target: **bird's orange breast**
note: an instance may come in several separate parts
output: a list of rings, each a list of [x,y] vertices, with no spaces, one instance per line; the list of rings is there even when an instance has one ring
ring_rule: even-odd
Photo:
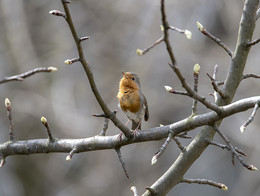
[[[133,113],[135,113],[139,111],[141,106],[140,101],[140,97],[137,90],[124,89],[126,90],[124,91],[122,91],[120,90],[117,96],[120,104],[120,106],[123,111],[127,111],[127,110]]]

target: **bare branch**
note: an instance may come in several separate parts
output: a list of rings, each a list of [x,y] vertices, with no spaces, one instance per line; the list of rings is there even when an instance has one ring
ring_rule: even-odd
[[[252,73],[253,74],[246,74],[242,76],[241,81],[248,78],[260,78],[260,76]]]
[[[187,39],[191,39],[192,35],[192,33],[188,30],[182,30],[178,28],[171,26],[169,26],[169,29],[176,31],[182,34],[186,35]]]
[[[212,145],[222,148],[223,150],[226,149],[229,151],[230,151],[230,147],[228,145],[224,145],[213,141],[208,139],[207,140],[210,145]],[[246,156],[246,153],[240,149],[236,147],[233,148],[240,154],[244,156]]]
[[[194,80],[194,87],[193,89],[197,94],[198,90],[198,84],[199,76],[200,68],[199,64],[196,64],[194,67],[194,71],[193,69],[194,73],[193,72]],[[197,111],[197,105],[198,101],[195,99],[193,99],[192,111],[192,115],[196,115]]]
[[[215,131],[219,134],[229,147],[232,154],[232,162],[234,166],[234,156],[236,156],[236,157],[240,162],[243,166],[252,171],[254,171],[258,170],[255,166],[247,164],[242,158],[240,154],[237,153],[237,152],[229,140],[219,129],[216,125],[211,126],[213,127]]]
[[[43,139],[27,140],[19,141],[7,142],[0,144],[0,155],[3,157],[14,155],[24,155],[44,153],[55,153],[53,152],[71,153],[66,157],[70,160],[74,153],[79,153],[89,151],[101,150],[110,149],[120,148],[122,146],[128,145],[134,143],[151,141],[160,140],[168,137],[170,132],[172,133],[172,138],[180,134],[194,129],[198,127],[210,124],[218,121],[226,117],[234,114],[240,112],[242,112],[255,106],[255,103],[260,103],[260,96],[257,97],[243,99],[223,107],[223,112],[221,116],[212,111],[207,113],[187,118],[172,124],[160,127],[156,127],[148,130],[143,130],[133,138],[129,139],[125,137],[122,137],[121,141],[118,139],[119,135],[109,136],[96,136],[88,138],[76,139],[59,139],[55,138],[55,141],[50,145],[49,139]]]
[[[166,18],[165,8],[164,4],[164,0],[161,0],[161,7],[162,23],[163,27],[164,31],[163,30],[164,34],[164,41],[166,45],[166,48],[169,54],[169,56],[171,60],[172,65],[175,66],[176,62],[176,60],[173,53],[171,45],[169,40],[169,36],[168,32],[169,26],[168,22]]]
[[[184,178],[179,182],[183,183],[187,183],[192,184],[190,183],[203,184],[213,186],[223,190],[228,191],[228,187],[225,184],[216,182],[211,180],[203,179],[192,179]]]
[[[137,49],[136,52],[139,56],[141,56],[145,54],[157,45],[161,43],[164,39],[164,36],[161,37],[150,46],[142,50],[141,49]]]
[[[41,121],[42,123],[45,127],[47,131],[48,136],[50,141],[53,142],[55,140],[51,133],[47,120],[45,117],[41,117]]]
[[[182,152],[186,149],[185,148],[181,143],[176,137],[173,137],[173,139],[179,148]]]
[[[67,155],[66,160],[69,161],[70,161],[72,157],[74,154],[80,152],[77,150],[79,150],[76,144],[75,147],[74,145],[72,149],[69,153],[69,155]]]
[[[259,105],[260,104],[256,103],[253,111],[251,115],[247,121],[240,127],[241,133],[243,133],[248,125],[253,121],[257,111],[259,107]]]
[[[209,75],[209,73],[207,73],[207,75],[210,79],[212,83],[212,85],[216,93],[217,92],[222,98],[223,100],[225,97],[224,93],[218,88],[218,86],[215,81],[214,78]]]
[[[168,65],[171,67],[178,77],[181,83],[183,88],[187,91],[190,97],[195,99],[202,103],[204,105],[208,108],[214,111],[220,115],[222,111],[222,109],[215,104],[212,103],[206,100],[206,98],[201,96],[190,88],[191,87],[187,84],[185,79],[181,73],[178,67],[170,64]]]
[[[175,94],[189,96],[189,94],[187,92],[174,90],[172,87],[168,86],[164,86],[167,92]]]
[[[247,43],[247,46],[252,46],[258,44],[260,42],[260,38],[259,38],[255,40]]]
[[[57,68],[55,67],[40,67],[33,69],[22,74],[6,77],[4,79],[0,80],[0,84],[12,81],[23,81],[24,79],[37,73],[44,72],[50,72],[57,71]]]
[[[174,132],[170,131],[166,140],[158,151],[156,152],[151,161],[151,165],[157,164],[156,163],[159,158],[164,152],[168,145],[171,141],[173,138],[173,133]]]
[[[109,120],[110,119],[106,118],[104,120],[104,125],[102,130],[100,134],[98,135],[105,136],[106,135],[106,131],[108,128]]]
[[[220,46],[227,52],[230,57],[234,56],[233,55],[233,52],[218,38],[209,33],[199,22],[197,22],[197,26],[200,31],[201,32],[216,43]]]
[[[129,138],[133,136],[133,134],[130,129],[123,124],[119,120],[111,110],[110,110],[105,102],[101,96],[96,85],[93,74],[91,70],[91,68],[90,64],[86,61],[80,39],[74,26],[71,16],[68,6],[68,2],[63,0],[61,0],[66,16],[66,18],[65,18],[74,39],[79,57],[79,61],[80,61],[84,69],[89,81],[92,90],[97,100],[105,115],[124,133],[127,138]]]
[[[127,170],[126,165],[122,157],[121,153],[120,148],[115,148],[117,154],[122,167],[127,178],[129,179],[129,176]]]
[[[10,126],[9,127],[9,141],[14,141],[14,131],[13,124],[12,115],[12,111],[11,113],[12,108],[10,100],[7,98],[5,100],[5,104],[7,112],[7,114],[9,121]]]

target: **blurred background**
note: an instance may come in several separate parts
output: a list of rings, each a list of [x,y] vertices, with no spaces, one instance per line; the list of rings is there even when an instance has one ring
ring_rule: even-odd
[[[64,65],[65,59],[77,57],[75,45],[64,18],[52,16],[48,12],[54,9],[63,10],[60,0],[26,0],[0,0],[0,78],[22,73],[40,66],[54,66],[58,68],[58,72],[37,74],[20,82],[11,82],[0,85],[0,143],[7,142],[9,124],[3,102],[7,96],[12,103],[15,138],[19,140],[46,138],[47,134],[40,121],[41,116],[46,116],[53,134],[56,138],[84,138],[99,134],[103,127],[103,119],[92,117],[92,114],[103,113],[94,97],[83,69],[79,63]],[[161,28],[160,1],[141,0],[107,0],[73,0],[69,6],[75,26],[80,36],[90,36],[91,39],[83,43],[86,59],[91,64],[98,88],[111,110],[118,110],[117,116],[125,123],[128,119],[117,106],[117,94],[119,81],[122,76],[122,71],[134,71],[140,75],[143,91],[149,103],[150,121],[143,123],[144,130],[161,124],[169,124],[187,117],[191,114],[192,100],[186,97],[170,94],[165,91],[163,85],[169,85],[178,90],[182,90],[180,83],[168,65],[169,59],[164,43],[159,45],[143,56],[136,56],[136,48],[144,49],[156,41],[162,35]],[[181,152],[173,141],[155,166],[150,165],[151,158],[164,141],[158,141],[130,145],[122,148],[122,155],[127,165],[130,179],[125,177],[115,151],[111,150],[75,154],[70,162],[65,161],[67,154],[62,153],[7,157],[7,163],[0,170],[0,196],[49,196],[114,195],[129,196],[133,195],[129,188],[134,185],[137,187],[139,194],[144,192],[146,187],[154,183],[170,166]],[[210,100],[214,99],[207,94],[214,92],[206,73],[212,74],[215,64],[219,65],[218,80],[224,80],[230,65],[230,58],[225,51],[198,31],[196,25],[197,20],[210,32],[222,40],[234,51],[243,2],[235,0],[193,0],[166,0],[166,10],[170,25],[192,31],[192,39],[188,40],[184,35],[171,31],[170,38],[178,64],[187,81],[192,85],[194,64],[199,63],[201,67],[199,85],[199,92]],[[186,178],[205,178],[226,184],[230,188],[227,192],[205,185],[178,184],[168,195],[184,196],[189,195],[234,196],[247,195],[260,196],[260,172],[251,172],[246,169],[236,160],[236,166],[231,165],[231,153],[210,145],[186,174]],[[234,145],[244,150],[247,154],[246,161],[260,168],[259,114],[243,135],[239,131],[240,126],[250,117],[252,110],[228,118],[222,122],[221,128]],[[259,95],[259,79],[247,79],[241,83],[234,100]],[[260,74],[260,49],[258,44],[251,49],[245,72]],[[112,135],[120,133],[118,129],[110,122],[107,134]],[[259,38],[260,29],[258,20],[253,38]],[[196,129],[188,133],[193,137],[200,131]],[[206,108],[199,105],[199,113],[206,112]],[[191,140],[180,140],[186,146]],[[225,143],[216,135],[215,141]]]

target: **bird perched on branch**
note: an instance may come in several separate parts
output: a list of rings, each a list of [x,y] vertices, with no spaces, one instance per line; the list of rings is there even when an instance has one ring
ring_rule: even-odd
[[[131,121],[132,121],[132,127],[131,129],[135,131],[138,129],[142,130],[141,129],[141,122],[144,117],[145,122],[149,119],[149,115],[148,106],[146,98],[141,91],[140,80],[137,74],[132,72],[121,72],[123,73],[123,77],[120,81],[119,87],[119,91],[117,95],[117,97],[119,101],[119,105],[120,107]]]

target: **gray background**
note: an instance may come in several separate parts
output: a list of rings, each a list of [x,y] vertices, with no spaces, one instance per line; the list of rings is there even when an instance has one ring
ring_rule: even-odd
[[[59,0],[40,1],[0,0],[0,78],[24,72],[39,66],[56,66],[59,72],[38,74],[20,82],[12,82],[0,85],[0,143],[7,141],[9,124],[3,100],[7,97],[12,101],[16,140],[45,138],[47,134],[40,121],[41,115],[47,118],[54,136],[60,138],[81,138],[94,136],[100,132],[103,126],[103,119],[92,118],[92,114],[102,112],[93,95],[82,67],[79,63],[68,66],[63,63],[65,59],[77,57],[75,46],[64,18],[52,16],[48,12],[54,9],[63,10]],[[75,0],[69,5],[75,25],[80,36],[91,36],[91,39],[83,43],[84,51],[93,71],[97,85],[104,99],[112,110],[118,109],[116,96],[122,71],[134,71],[140,75],[143,91],[147,98],[150,109],[150,120],[142,125],[144,129],[175,122],[191,115],[192,100],[186,97],[168,94],[162,86],[169,85],[181,91],[180,83],[168,65],[169,59],[163,43],[158,46],[142,57],[136,55],[136,48],[146,48],[161,36],[160,26],[161,20],[159,1],[141,0],[100,0]],[[54,195],[58,196],[81,195],[119,195],[126,196],[133,195],[129,188],[134,184],[140,193],[145,191],[144,187],[149,186],[164,173],[180,153],[173,141],[155,166],[150,165],[151,158],[164,141],[158,141],[131,145],[122,148],[122,153],[130,175],[130,180],[125,177],[115,152],[111,150],[75,154],[70,162],[65,161],[66,154],[48,154],[8,157],[6,165],[0,169],[0,193],[4,196]],[[192,72],[194,64],[199,63],[201,68],[199,92],[210,100],[214,99],[207,94],[212,92],[212,87],[206,73],[212,73],[215,64],[219,65],[218,80],[224,80],[230,64],[230,58],[225,51],[203,35],[197,30],[196,21],[200,21],[208,31],[220,38],[234,51],[243,2],[234,0],[225,1],[205,0],[170,0],[165,2],[169,24],[182,29],[188,29],[194,33],[190,41],[185,36],[171,31],[170,36],[173,48],[179,67],[189,83],[193,82]],[[230,196],[245,195],[258,196],[260,192],[259,172],[251,172],[244,168],[236,161],[235,168],[231,162],[231,154],[215,147],[210,146],[184,176],[190,178],[206,178],[226,184],[230,188],[227,192],[205,185],[179,184],[168,194],[181,196],[192,195]],[[238,129],[247,119],[252,111],[248,111],[228,118],[222,123],[221,128],[235,145],[243,149],[248,154],[246,160],[260,169],[259,114],[243,136]],[[251,96],[259,95],[259,79],[249,79],[241,83],[234,100]],[[251,49],[245,72],[260,74],[259,60],[259,44]],[[118,134],[119,130],[110,123],[108,135]],[[258,21],[254,35],[254,39],[259,38],[260,30]],[[128,120],[120,109],[117,116],[124,122]],[[199,105],[199,113],[207,111],[204,106]],[[199,129],[188,133],[194,137]],[[224,143],[217,135],[214,140]],[[190,142],[181,140],[184,145]]]

